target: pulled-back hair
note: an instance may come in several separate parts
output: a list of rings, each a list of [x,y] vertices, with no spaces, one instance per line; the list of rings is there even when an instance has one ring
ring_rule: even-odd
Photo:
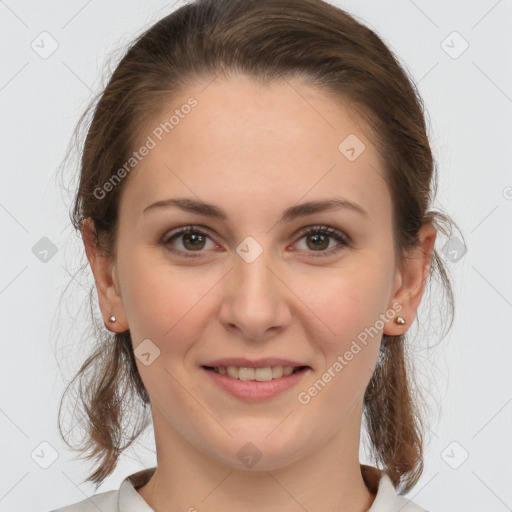
[[[125,163],[139,143],[147,122],[167,104],[172,96],[201,78],[218,75],[243,74],[263,84],[293,77],[330,93],[354,108],[371,129],[372,139],[381,156],[393,206],[393,240],[398,263],[403,266],[406,251],[418,246],[418,232],[424,224],[431,223],[445,235],[453,222],[447,215],[430,209],[437,187],[436,169],[427,133],[423,105],[414,83],[392,52],[375,33],[342,10],[321,0],[199,0],[182,6],[153,25],[132,43],[117,66],[104,90],[90,105],[79,121],[77,129],[91,116],[81,154],[80,173],[72,213],[73,227],[80,233],[84,219],[91,218],[96,229],[98,249],[104,254],[115,256],[120,198],[128,176],[99,200],[97,192]],[[97,467],[87,480],[100,484],[115,468],[120,455],[150,423],[150,398],[138,373],[129,331],[110,335],[101,325],[97,345],[66,389],[59,410],[59,428],[63,401],[72,385],[79,384],[77,406],[83,409],[85,436],[79,450],[97,461]],[[388,474],[401,493],[407,492],[415,485],[423,470],[423,444],[424,426],[421,402],[414,390],[405,346],[406,336],[383,336],[377,365],[365,393],[363,413],[375,462]],[[453,322],[453,295],[446,268],[438,251],[433,249],[428,285],[433,275],[439,278],[449,302],[448,310]]]

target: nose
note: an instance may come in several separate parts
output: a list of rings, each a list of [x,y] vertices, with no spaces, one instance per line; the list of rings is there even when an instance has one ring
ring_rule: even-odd
[[[263,251],[261,255],[252,262],[245,261],[242,257],[236,256],[234,266],[224,280],[219,315],[219,319],[225,329],[231,331],[240,337],[255,341],[263,341],[274,336],[283,330],[291,323],[291,305],[290,301],[293,294],[285,284],[284,273],[267,252]]]

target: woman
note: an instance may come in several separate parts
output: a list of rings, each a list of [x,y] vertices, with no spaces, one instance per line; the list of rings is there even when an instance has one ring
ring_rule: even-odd
[[[113,335],[104,340],[79,371],[87,434],[82,450],[99,462],[89,480],[99,484],[114,470],[120,454],[153,420],[158,465],[125,478],[119,490],[103,493],[59,511],[269,510],[416,511],[424,510],[400,495],[414,487],[423,470],[421,404],[415,403],[405,356],[405,335],[414,319],[429,277],[437,271],[452,299],[450,284],[434,246],[437,232],[450,218],[428,209],[435,193],[434,166],[420,99],[409,78],[380,38],[340,9],[319,0],[201,0],[177,9],[140,36],[123,58],[98,101],[84,145],[74,215],[95,280],[102,318]],[[364,418],[377,468],[359,462],[360,432]],[[129,399],[135,396],[140,407],[136,410]]]

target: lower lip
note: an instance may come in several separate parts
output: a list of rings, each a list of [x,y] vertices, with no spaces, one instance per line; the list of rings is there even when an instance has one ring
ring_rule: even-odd
[[[286,376],[268,381],[244,381],[230,377],[202,367],[203,371],[207,373],[213,381],[226,391],[236,397],[242,399],[250,401],[260,401],[274,397],[296,385],[310,369],[306,368]]]

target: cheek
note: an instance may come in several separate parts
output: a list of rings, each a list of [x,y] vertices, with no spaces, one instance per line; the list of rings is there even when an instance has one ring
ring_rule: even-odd
[[[320,415],[326,410],[331,411],[333,421],[324,426],[329,430],[333,425],[342,423],[348,410],[361,403],[367,386],[374,371],[378,356],[382,331],[375,328],[376,322],[383,311],[382,306],[383,300],[375,295],[375,282],[367,272],[355,273],[348,276],[339,276],[329,280],[329,290],[336,290],[324,298],[324,306],[318,306],[317,314],[329,328],[318,330],[314,338],[315,349],[322,354],[315,374],[301,387],[298,399],[301,404],[305,404]]]
[[[161,404],[169,401],[187,407],[191,406],[187,401],[179,382],[185,382],[189,364],[184,364],[193,356],[191,350],[204,327],[203,323],[207,317],[201,300],[214,283],[209,283],[207,279],[191,279],[191,273],[184,271],[184,267],[172,267],[169,262],[159,260],[149,251],[140,250],[132,252],[122,268],[124,287],[123,301],[130,329],[134,351],[143,340],[150,339],[158,349],[158,355],[149,365],[145,365],[136,357],[137,366],[142,379],[153,400]]]
[[[129,255],[120,265],[120,278],[123,283],[123,301],[134,344],[145,338],[161,341],[167,332],[170,336],[173,328],[190,308],[189,303],[194,300],[193,287],[187,285],[185,277],[161,258],[155,258],[151,251],[135,248],[130,252],[124,251]]]
[[[342,344],[350,341],[366,328],[374,325],[379,318],[380,314],[385,312],[389,298],[390,283],[389,270],[379,263],[369,261],[374,258],[361,258],[357,265],[348,265],[343,269],[325,275],[324,284],[313,287],[306,300],[311,307],[330,329],[325,330],[332,333],[335,340],[333,348],[342,348]],[[380,321],[377,327],[382,327]]]
[[[305,301],[311,309],[322,321],[325,326],[313,335],[317,349],[322,353],[322,366],[313,380],[307,385],[313,385],[312,393],[317,407],[324,405],[341,413],[361,399],[372,375],[377,361],[384,324],[380,316],[385,313],[388,304],[391,279],[389,262],[375,253],[366,254],[359,253],[352,263],[327,275],[319,281]]]

